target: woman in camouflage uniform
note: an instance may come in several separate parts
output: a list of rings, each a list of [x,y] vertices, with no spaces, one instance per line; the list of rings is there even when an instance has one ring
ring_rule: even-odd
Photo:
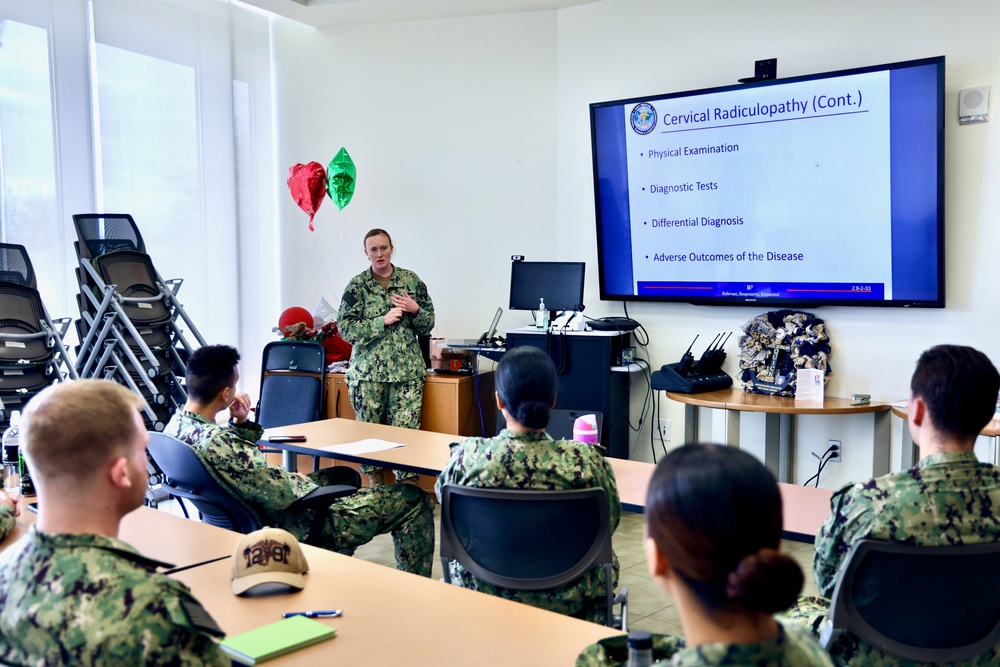
[[[751,455],[725,446],[688,444],[673,451],[659,463],[651,481],[646,502],[646,551],[648,568],[655,581],[675,600],[685,636],[654,635],[654,657],[668,667],[694,667],[752,665],[759,667],[803,667],[832,665],[828,656],[802,629],[778,623],[772,615],[794,604],[803,584],[803,575],[796,561],[779,553],[782,523],[781,494],[771,473]],[[619,635],[590,646],[578,657],[577,667],[624,665],[628,659],[625,635]]]
[[[450,460],[438,478],[436,489],[439,501],[444,483],[485,488],[501,488],[547,490],[564,490],[600,487],[604,488],[609,506],[612,531],[616,529],[620,521],[621,506],[613,471],[605,459],[603,447],[564,440],[555,441],[545,431],[556,395],[556,371],[549,357],[538,348],[526,346],[512,349],[505,353],[498,365],[496,376],[498,408],[503,412],[507,427],[495,438],[470,438],[452,445]],[[589,570],[576,581],[551,589],[536,591],[524,591],[494,586],[472,576],[454,560],[450,565],[452,582],[465,587],[561,613],[603,623],[605,614],[605,576],[600,564]],[[616,585],[619,569],[616,556],[614,562],[614,580]]]

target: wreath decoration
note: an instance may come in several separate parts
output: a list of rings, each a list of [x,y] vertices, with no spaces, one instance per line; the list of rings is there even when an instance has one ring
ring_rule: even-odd
[[[739,366],[744,392],[785,396],[794,396],[796,387],[796,370],[800,368],[813,368],[823,370],[824,385],[832,371],[829,362],[829,356],[832,350],[824,321],[809,313],[786,310],[777,310],[758,315],[741,326],[743,333],[739,340],[740,351]]]

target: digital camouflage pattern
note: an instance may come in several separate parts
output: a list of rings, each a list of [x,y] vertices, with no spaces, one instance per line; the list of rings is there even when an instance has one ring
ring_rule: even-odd
[[[387,289],[381,286],[370,268],[351,279],[343,295],[337,321],[342,337],[353,345],[349,368],[346,375],[350,400],[359,421],[419,429],[426,368],[416,335],[429,335],[434,328],[435,318],[433,305],[425,285],[414,272],[394,266]],[[405,292],[419,305],[419,311],[415,316],[405,312],[399,322],[386,327],[383,318],[393,306],[391,296]],[[395,471],[396,480],[417,478],[417,473]],[[362,464],[361,471],[365,475],[378,467]]]
[[[816,636],[827,612],[840,570],[853,543],[866,538],[930,546],[971,544],[1000,541],[1000,469],[978,461],[973,452],[947,452],[924,457],[915,468],[843,487],[831,497],[831,513],[820,529],[815,542],[814,570],[816,585],[823,598],[804,596],[794,608],[784,613],[787,619],[807,625]],[[871,645],[861,643],[853,634],[845,634],[829,648],[834,662],[841,665],[897,665],[909,667],[932,664],[892,659]],[[948,664],[954,667],[974,667],[1000,664],[1000,646],[973,661]]]
[[[169,421],[164,432],[190,445],[219,483],[259,516],[265,523],[288,531],[304,542],[309,533],[315,510],[307,509],[285,510],[295,501],[328,482],[323,469],[303,476],[269,463],[255,443],[264,431],[258,424],[247,422],[239,426],[221,427],[196,413],[180,410]],[[328,518],[319,542],[314,545],[348,555],[377,535],[392,532],[397,568],[424,576],[430,576],[434,546],[434,530],[432,504],[426,493],[412,485],[390,485],[372,489],[360,489],[354,494],[334,500],[328,509]]]
[[[356,381],[349,384],[349,396],[358,421],[385,424],[404,428],[419,429],[420,424],[424,379],[421,375],[419,379],[401,382]],[[397,481],[417,478],[418,474],[414,472],[394,471]],[[359,467],[363,475],[379,467],[363,464]]]
[[[670,635],[654,635],[653,659],[659,667],[706,667],[713,666],[768,667],[828,667],[832,665],[829,656],[800,628],[779,624],[780,635],[772,640],[751,644],[731,644],[715,643],[686,648],[683,638]],[[576,667],[624,667],[628,660],[627,635],[618,635],[588,646],[577,658]]]
[[[16,517],[13,510],[4,505],[5,506],[0,506],[0,540],[4,539],[14,527],[16,522]]]
[[[600,487],[605,490],[609,506],[612,532],[619,526],[621,505],[613,471],[604,457],[603,448],[567,440],[556,441],[544,432],[528,432],[518,433],[505,429],[495,438],[469,438],[451,445],[450,459],[436,481],[436,493],[440,500],[442,485],[451,484],[484,488],[502,488],[536,490],[568,490]],[[579,616],[602,624],[605,619],[605,576],[602,567],[596,566],[584,574],[577,582],[542,591],[522,591],[494,586],[471,576],[458,562],[452,561],[450,571],[453,583],[472,589],[564,614]],[[614,556],[614,584],[617,585],[619,569],[617,556]]]
[[[435,321],[434,309],[426,287],[415,273],[395,266],[387,289],[383,288],[369,269],[354,277],[347,286],[342,298],[337,321],[342,337],[353,345],[350,367],[346,375],[349,384],[355,381],[400,382],[424,378],[426,369],[416,336],[429,335],[433,329]],[[392,307],[391,296],[405,291],[417,302],[420,311],[415,315],[405,313],[398,323],[385,327],[383,318]]]
[[[28,534],[0,556],[0,663],[38,666],[67,665],[119,667],[125,665],[230,665],[230,660],[212,639],[193,622],[183,604],[200,606],[185,585],[154,570],[164,564],[143,557],[122,540],[96,535],[47,534],[30,527]]]

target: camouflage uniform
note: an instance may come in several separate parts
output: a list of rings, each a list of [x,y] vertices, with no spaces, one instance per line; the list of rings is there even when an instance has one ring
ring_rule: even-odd
[[[814,571],[817,588],[824,599],[805,595],[795,608],[787,613],[790,620],[806,623],[816,635],[827,612],[840,570],[852,545],[859,540],[867,538],[930,546],[971,544],[1000,541],[1000,468],[979,462],[973,452],[951,452],[926,456],[915,468],[859,483],[846,485],[832,495],[830,515],[821,527],[815,543]],[[836,664],[917,666],[924,664],[890,658],[874,647],[862,643],[853,635],[845,634],[829,648]],[[974,661],[948,664],[961,667],[1000,664],[1000,646],[995,648]]]
[[[544,432],[530,432],[516,433],[506,429],[494,438],[470,438],[451,445],[450,460],[436,481],[436,492],[440,500],[443,484],[454,484],[473,487],[548,490],[564,490],[600,487],[605,490],[609,506],[612,532],[618,527],[621,514],[621,505],[613,471],[605,459],[602,447],[565,440],[555,441]],[[545,591],[523,591],[497,587],[472,577],[458,562],[452,561],[450,567],[452,581],[465,587],[557,612],[604,623],[605,577],[602,567],[596,566],[584,574],[578,581]],[[614,582],[617,586],[619,567],[616,555],[614,561]]]
[[[706,667],[719,665],[766,667],[828,667],[832,665],[828,655],[800,628],[779,624],[780,635],[775,639],[753,644],[735,644],[713,643],[685,649],[685,639],[670,635],[654,635],[653,660],[663,667]],[[588,646],[577,658],[576,667],[624,667],[628,662],[627,635],[618,635]]]
[[[3,540],[10,532],[14,528],[16,521],[16,517],[13,511],[6,506],[0,506],[0,540]]]
[[[358,421],[386,424],[419,430],[424,382],[426,368],[416,335],[430,335],[435,322],[433,305],[425,285],[415,273],[394,266],[388,288],[383,288],[369,269],[354,277],[345,289],[338,316],[338,326],[343,337],[353,345],[350,367],[346,375],[350,399]],[[386,327],[383,318],[392,307],[391,296],[405,291],[420,305],[417,315],[405,313],[398,323]],[[396,471],[396,479],[415,478],[417,473]],[[362,472],[367,473],[378,467],[361,465]]]
[[[268,463],[256,444],[264,429],[252,422],[224,428],[195,413],[181,410],[174,414],[164,431],[190,445],[220,483],[238,499],[260,516],[267,525],[283,528],[304,542],[310,530],[316,509],[286,510],[289,505],[329,481],[322,470],[303,476]],[[378,534],[392,532],[398,569],[430,577],[434,545],[434,527],[431,501],[426,493],[412,485],[391,485],[374,489],[361,489],[354,494],[333,501],[328,510],[329,515],[320,540],[315,545],[349,555]]]
[[[188,610],[201,607],[184,584],[154,571],[165,564],[143,557],[125,542],[110,537],[88,534],[46,534],[31,526],[27,535],[0,557],[0,663],[23,665],[111,665],[230,665],[230,660],[203,629],[193,622]]]

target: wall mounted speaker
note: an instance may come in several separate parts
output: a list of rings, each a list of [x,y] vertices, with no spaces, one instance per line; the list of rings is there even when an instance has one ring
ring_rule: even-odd
[[[965,124],[987,122],[989,118],[989,108],[990,86],[981,86],[962,89],[959,94],[959,124]]]

